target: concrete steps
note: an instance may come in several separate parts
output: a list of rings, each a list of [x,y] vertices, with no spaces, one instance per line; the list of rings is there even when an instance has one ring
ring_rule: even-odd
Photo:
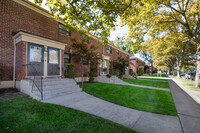
[[[67,79],[43,79],[42,82],[43,96],[43,100],[54,98],[60,96],[77,92],[80,92],[82,89],[76,83],[73,79],[65,78]],[[21,91],[27,94],[33,98],[37,100],[41,100],[41,94],[39,90],[37,88],[35,84],[41,89],[41,80],[37,79],[39,80],[36,79],[34,85],[32,80],[22,80],[20,85]],[[33,91],[31,91],[32,89],[33,86]]]

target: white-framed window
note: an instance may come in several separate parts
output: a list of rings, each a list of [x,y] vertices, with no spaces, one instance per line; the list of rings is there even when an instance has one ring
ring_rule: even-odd
[[[112,48],[108,45],[106,45],[106,52],[111,54],[112,52]]]

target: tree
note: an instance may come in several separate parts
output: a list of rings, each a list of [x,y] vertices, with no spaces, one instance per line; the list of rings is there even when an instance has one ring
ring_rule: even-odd
[[[95,51],[99,48],[93,45],[89,46],[88,45],[88,44],[83,41],[82,42],[78,42],[74,39],[72,39],[73,45],[72,43],[72,47],[73,51],[72,56],[75,61],[80,63],[83,67],[84,64],[87,64],[88,65],[90,69],[89,74],[90,79],[89,80],[91,83],[94,73],[95,75],[96,69],[100,61],[101,60],[102,60],[101,56]],[[82,78],[83,76],[83,72],[82,73]],[[83,71],[83,69],[81,70]]]
[[[127,60],[124,58],[120,56],[121,57],[119,57],[115,60],[113,61],[113,65],[114,69],[118,71],[119,73],[119,75],[122,79],[122,77],[125,72],[126,67],[130,66],[129,65],[129,60]]]
[[[151,55],[146,53],[147,52],[144,52],[141,54],[140,55],[144,60],[145,61],[149,62],[151,65],[151,74],[153,74],[153,63]]]
[[[178,33],[169,33],[164,36],[166,37],[157,38],[153,38],[146,44],[147,46],[148,51],[150,52],[154,61],[154,65],[155,65],[163,70],[167,70],[168,68],[172,68],[176,67],[177,71],[177,77],[180,77],[180,71],[183,66],[188,64],[189,61],[194,60],[195,51],[196,47],[195,48],[196,45],[191,44],[191,43],[186,36],[177,32]]]
[[[119,48],[129,53],[130,53],[130,46],[129,45],[125,43],[125,37],[117,37],[114,41],[114,45]]]
[[[147,36],[161,38],[163,35],[164,37],[166,33],[169,33],[178,32],[187,36],[190,42],[196,45],[197,49],[196,48],[197,58],[197,63],[196,86],[198,86],[199,75],[200,65],[200,1],[198,0],[160,0],[154,1],[156,0],[142,1],[134,1],[130,9],[131,10],[127,10],[122,14],[120,18],[122,21],[122,26],[124,25],[128,25],[129,29],[129,34],[127,38],[127,42],[133,45],[133,48],[137,50],[142,48],[145,41],[144,36],[149,35]]]
[[[132,0],[123,0],[125,1],[117,0],[112,1],[108,0],[47,0],[46,4],[50,10],[54,17],[56,19],[60,17],[65,21],[66,27],[72,31],[78,31],[86,33],[91,33],[103,39],[105,44],[108,43],[108,38],[110,34],[111,29],[114,29],[116,20],[118,16],[124,12],[124,11],[129,9],[132,3]],[[35,3],[39,5],[44,1],[42,0],[34,0]]]

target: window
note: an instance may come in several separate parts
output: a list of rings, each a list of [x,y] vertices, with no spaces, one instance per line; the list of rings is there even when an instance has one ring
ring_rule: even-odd
[[[110,46],[106,45],[106,52],[111,54],[112,52],[112,48]]]
[[[64,55],[64,63],[71,63],[71,58],[70,54],[66,53]]]
[[[80,63],[84,65],[88,65],[88,60],[86,58],[82,57],[81,56]]]
[[[58,53],[59,54],[58,50],[53,49],[49,49],[49,63],[54,64],[59,64],[59,58],[58,55],[59,57]]]
[[[63,24],[59,23],[59,33],[69,36],[71,36],[71,32],[66,30],[65,26]]]
[[[30,62],[42,62],[42,47],[38,46],[31,45],[30,48]]]
[[[88,43],[89,43],[89,37],[87,35],[83,34],[83,36],[82,34],[80,39],[85,42]]]
[[[119,56],[119,50],[116,50],[116,52]]]

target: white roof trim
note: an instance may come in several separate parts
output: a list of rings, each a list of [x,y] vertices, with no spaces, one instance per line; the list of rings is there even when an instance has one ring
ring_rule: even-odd
[[[42,45],[56,48],[60,49],[65,50],[65,46],[68,44],[60,42],[53,40],[45,38],[30,34],[22,32],[20,32],[16,34],[13,38],[17,39],[16,40],[16,44],[17,43],[21,41],[33,43]]]

